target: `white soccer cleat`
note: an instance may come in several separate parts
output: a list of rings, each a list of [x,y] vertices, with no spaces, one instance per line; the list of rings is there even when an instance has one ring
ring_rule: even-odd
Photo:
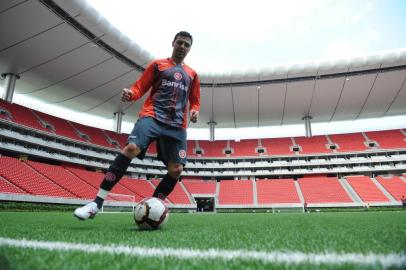
[[[81,220],[93,219],[98,212],[99,210],[96,203],[95,202],[91,202],[81,207],[76,209],[74,212],[74,216]]]

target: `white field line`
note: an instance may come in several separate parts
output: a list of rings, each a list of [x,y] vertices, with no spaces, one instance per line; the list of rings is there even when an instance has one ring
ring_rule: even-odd
[[[379,265],[384,268],[391,267],[401,267],[406,266],[406,253],[400,253],[380,254],[370,253],[366,254],[356,253],[335,253],[331,252],[319,253],[306,253],[295,251],[281,251],[267,252],[243,250],[225,250],[215,249],[201,250],[169,248],[152,248],[131,246],[117,245],[83,244],[79,243],[40,241],[33,240],[2,238],[0,236],[0,246],[58,251],[79,251],[87,253],[96,253],[119,254],[137,257],[149,257],[160,258],[169,257],[181,259],[200,259],[204,260],[215,259],[230,261],[232,260],[259,261],[266,263],[301,264],[305,263],[318,265],[320,264],[337,265],[341,264],[374,265]]]

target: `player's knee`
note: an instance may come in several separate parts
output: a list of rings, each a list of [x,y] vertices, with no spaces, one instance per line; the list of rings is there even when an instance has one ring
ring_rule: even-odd
[[[179,163],[169,163],[168,168],[168,174],[174,179],[178,179],[180,176],[183,170],[183,165]]]
[[[136,144],[130,143],[126,145],[122,151],[122,153],[126,156],[131,159],[135,158],[141,151],[139,147]]]

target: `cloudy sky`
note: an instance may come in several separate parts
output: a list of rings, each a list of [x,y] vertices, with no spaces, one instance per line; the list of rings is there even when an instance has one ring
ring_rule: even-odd
[[[123,0],[86,0],[114,25],[157,58],[171,56],[171,42],[175,33],[180,30],[189,31],[194,37],[194,44],[186,62],[199,71],[217,71],[309,62],[317,60],[349,58],[372,53],[406,47],[406,0],[300,0],[296,1],[290,0],[277,1],[263,0],[209,0],[196,2],[188,0],[163,0],[145,1]]]

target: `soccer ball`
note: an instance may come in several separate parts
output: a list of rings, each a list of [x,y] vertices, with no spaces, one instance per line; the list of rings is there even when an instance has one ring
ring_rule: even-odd
[[[142,200],[139,204],[137,204],[134,210],[134,220],[136,224],[140,229],[147,230],[154,230],[162,228],[167,221],[169,216],[168,208],[162,200],[154,197],[149,197],[151,198],[146,198]]]

